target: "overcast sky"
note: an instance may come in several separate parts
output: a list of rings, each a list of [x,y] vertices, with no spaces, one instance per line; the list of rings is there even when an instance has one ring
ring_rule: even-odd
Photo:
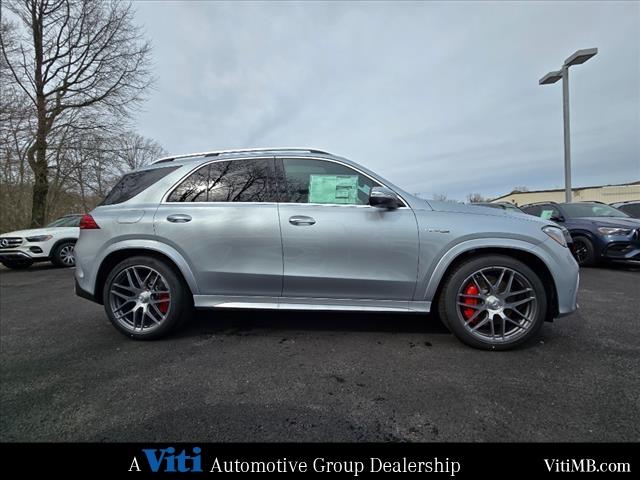
[[[598,47],[600,53],[586,64],[571,68],[571,115],[574,186],[640,181],[640,2],[561,2],[290,3],[159,2],[136,2],[137,17],[153,43],[157,86],[138,118],[140,132],[159,141],[171,154],[224,148],[266,146],[313,146],[350,158],[370,168],[409,191],[424,195],[447,194],[449,198],[462,199],[471,191],[495,197],[522,185],[533,189],[563,186],[562,85],[538,86],[538,79],[558,67],[576,49]]]

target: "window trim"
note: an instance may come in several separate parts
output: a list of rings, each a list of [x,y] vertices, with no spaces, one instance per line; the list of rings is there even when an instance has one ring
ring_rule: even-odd
[[[278,155],[280,156],[241,157],[216,159],[199,164],[190,170],[170,187],[163,196],[160,204],[165,205],[186,205],[190,204],[207,205],[230,205],[237,204],[276,205],[280,204],[287,205],[301,205],[335,207],[366,208],[379,209],[370,205],[333,204],[313,203],[283,202],[278,201],[270,202],[170,202],[167,199],[173,192],[186,178],[199,169],[211,164],[226,161],[237,161],[265,159],[274,161],[271,167],[271,178],[274,184],[274,186],[279,195],[279,187],[278,170],[280,166],[284,175],[283,159],[296,159],[325,161],[338,164],[351,169],[390,190],[396,194],[403,204],[397,209],[410,209],[408,202],[397,192],[384,183],[356,167],[347,163],[331,158],[326,158],[315,156]]]
[[[275,168],[275,157],[271,156],[267,156],[263,157],[245,157],[226,159],[217,159],[199,164],[190,170],[167,190],[163,196],[160,204],[165,205],[222,205],[245,204],[268,205],[276,205],[278,201],[264,202],[212,202],[208,201],[196,202],[178,202],[168,201],[168,199],[174,191],[184,181],[191,175],[200,169],[214,163],[243,160],[271,160],[271,164],[269,167],[269,177],[273,187],[277,189],[277,182]]]
[[[396,194],[403,204],[399,209],[409,208],[405,199],[393,189],[389,187],[379,180],[364,172],[358,168],[338,160],[326,158],[304,156],[289,155],[285,156],[276,156],[276,183],[280,180],[279,175],[285,175],[283,160],[288,159],[316,160],[329,162],[338,164],[355,171],[359,174],[390,190],[395,194]],[[314,206],[337,207],[344,207],[371,208],[378,209],[378,207],[374,207],[370,205],[338,204],[322,203],[294,202],[283,202],[279,201],[278,204],[289,205],[305,205]],[[280,193],[279,187],[277,192]]]

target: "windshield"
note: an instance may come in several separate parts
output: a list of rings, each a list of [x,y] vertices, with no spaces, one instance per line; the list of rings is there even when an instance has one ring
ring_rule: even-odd
[[[594,203],[572,203],[570,204],[563,204],[562,208],[568,217],[625,217],[629,217],[628,215],[606,204]]]
[[[78,227],[80,220],[81,216],[66,216],[53,221],[46,226],[48,227]]]
[[[521,213],[524,213],[520,208],[516,206],[511,204],[505,203],[506,204],[501,204],[506,210],[510,210]]]

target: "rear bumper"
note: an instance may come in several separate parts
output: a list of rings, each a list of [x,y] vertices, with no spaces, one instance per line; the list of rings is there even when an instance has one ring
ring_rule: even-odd
[[[75,294],[80,297],[91,301],[97,303],[101,304],[100,303],[95,296],[91,293],[81,288],[79,284],[77,279],[74,279],[75,286]]]

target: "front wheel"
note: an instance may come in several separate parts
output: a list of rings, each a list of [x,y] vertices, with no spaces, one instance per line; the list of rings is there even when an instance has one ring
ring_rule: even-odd
[[[592,266],[596,264],[595,255],[595,249],[592,242],[588,238],[580,236],[577,236],[573,238],[574,244],[573,250],[574,256],[578,263],[581,267]]]
[[[112,324],[123,334],[135,339],[147,340],[160,338],[179,327],[189,316],[192,308],[192,301],[190,293],[179,274],[171,267],[164,262],[153,257],[137,256],[122,261],[111,270],[104,285],[103,296],[105,310]]]
[[[68,241],[58,244],[54,249],[51,256],[51,260],[54,265],[58,267],[75,267],[75,259],[74,252],[75,242]]]
[[[547,296],[540,278],[525,264],[513,258],[500,255],[487,255],[470,260],[460,265],[447,277],[439,301],[439,312],[441,318],[461,341],[473,347],[488,350],[507,350],[522,344],[535,336],[541,327],[547,313]]]

